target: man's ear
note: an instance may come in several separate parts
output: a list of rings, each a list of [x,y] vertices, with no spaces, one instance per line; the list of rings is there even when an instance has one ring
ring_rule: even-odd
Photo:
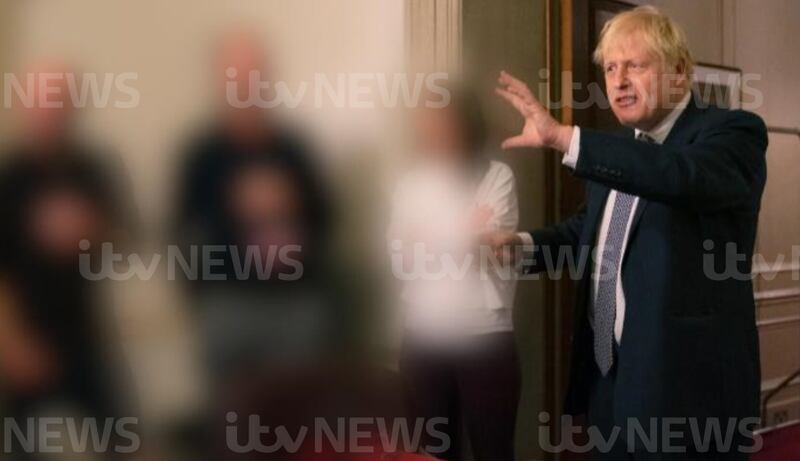
[[[688,67],[685,62],[679,61],[675,66],[675,72],[674,81],[676,85],[682,87],[687,86],[689,79],[687,72]]]

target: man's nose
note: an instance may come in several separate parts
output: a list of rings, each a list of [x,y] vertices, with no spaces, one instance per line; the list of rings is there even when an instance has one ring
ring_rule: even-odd
[[[625,89],[629,84],[628,73],[626,67],[622,67],[612,74],[612,85],[617,89]]]

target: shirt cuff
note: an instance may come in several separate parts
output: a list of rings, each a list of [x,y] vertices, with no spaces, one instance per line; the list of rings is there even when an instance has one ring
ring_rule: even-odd
[[[563,165],[574,170],[578,162],[580,147],[580,131],[579,127],[575,126],[568,150],[565,154],[562,160]]]
[[[534,243],[533,238],[531,234],[527,232],[520,232],[516,234],[522,243],[522,258],[517,260],[517,270],[524,270],[524,268],[532,263],[534,256]]]

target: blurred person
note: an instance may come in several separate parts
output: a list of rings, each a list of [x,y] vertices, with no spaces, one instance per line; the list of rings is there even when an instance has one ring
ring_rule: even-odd
[[[175,237],[184,249],[217,247],[220,263],[187,283],[190,304],[201,314],[202,337],[212,389],[234,386],[257,368],[309,365],[324,355],[331,353],[346,335],[347,318],[338,301],[335,271],[327,270],[331,226],[330,195],[312,152],[300,135],[286,125],[274,111],[255,106],[238,107],[229,100],[229,83],[234,82],[238,101],[267,96],[250,84],[251,74],[256,73],[262,80],[269,77],[265,52],[255,35],[237,30],[224,35],[216,50],[214,68],[219,80],[218,115],[191,142],[179,171]]]
[[[255,36],[246,32],[234,31],[224,36],[217,51],[215,69],[222,75],[218,117],[192,140],[179,172],[176,234],[182,242],[205,245],[235,245],[243,257],[248,249],[261,251],[260,256],[265,257],[268,247],[294,245],[298,252],[293,259],[303,263],[301,279],[309,277],[315,266],[312,261],[318,256],[328,232],[328,212],[320,175],[309,148],[273,114],[257,106],[234,107],[227,98],[227,76],[234,71],[238,99],[247,99],[252,96],[249,78],[252,72],[266,77],[265,53]],[[227,253],[223,268],[214,272],[229,281],[272,282],[276,285],[285,279],[294,277],[296,267],[287,267],[284,260],[270,266],[267,274],[258,274],[254,265],[244,274]],[[203,279],[196,285],[206,285]]]
[[[254,34],[233,30],[223,37],[216,51],[214,66],[219,86],[218,115],[191,140],[181,166],[178,184],[177,229],[184,240],[208,243],[235,244],[258,243],[250,240],[259,232],[257,202],[278,202],[282,194],[271,195],[282,188],[266,177],[272,175],[272,179],[284,178],[297,194],[297,218],[294,243],[302,245],[303,258],[314,258],[317,246],[322,247],[329,232],[329,204],[313,154],[300,136],[283,124],[275,112],[253,105],[240,107],[228,98],[244,101],[269,97],[269,90],[253,87],[251,77],[263,80],[269,76],[264,49]],[[225,275],[235,275],[230,261],[226,261]],[[236,95],[230,94],[230,84],[235,88]],[[279,170],[284,173],[279,175],[271,174]]]
[[[403,336],[400,364],[410,416],[428,419],[446,418],[445,430],[450,441],[444,451],[430,454],[445,460],[468,459],[459,451],[464,443],[459,433],[464,425],[475,460],[514,460],[514,430],[520,390],[520,373],[513,331],[512,311],[515,289],[515,277],[506,277],[480,259],[483,255],[476,254],[478,235],[491,230],[515,231],[518,224],[518,206],[513,173],[506,164],[489,158],[486,148],[486,129],[478,97],[467,89],[453,84],[450,104],[441,110],[428,107],[418,109],[414,119],[418,140],[419,163],[399,180],[393,198],[389,239],[395,277],[402,278],[401,296]]]
[[[585,207],[560,225],[525,233],[495,232],[486,239],[499,252],[529,253],[524,261],[528,272],[547,271],[548,261],[589,260],[579,274],[571,372],[565,412],[585,416],[609,443],[607,448],[594,445],[594,459],[746,459],[754,441],[753,430],[759,415],[760,369],[751,268],[761,198],[766,179],[767,132],[763,121],[753,113],[704,105],[691,90],[693,63],[684,32],[668,17],[652,7],[640,7],[614,17],[604,26],[594,58],[602,69],[612,111],[625,130],[618,134],[559,124],[522,81],[502,72],[497,92],[526,119],[522,133],[505,141],[504,147],[548,148],[564,153],[563,164],[578,177],[587,180]],[[728,438],[700,441],[694,434],[721,430]]]
[[[0,216],[4,217],[0,231],[0,406],[21,428],[27,428],[26,419],[44,416],[66,416],[99,418],[133,416],[113,383],[124,367],[113,366],[118,359],[109,344],[104,342],[97,309],[102,308],[91,282],[82,277],[79,267],[79,255],[84,249],[89,255],[100,248],[100,242],[120,240],[126,235],[130,221],[128,197],[120,184],[125,182],[123,169],[115,161],[77,137],[74,127],[76,109],[70,100],[66,75],[75,75],[67,66],[46,62],[30,71],[35,91],[30,105],[17,105],[22,129],[21,138],[3,158],[0,168]],[[21,457],[21,445],[13,445],[12,454]],[[52,413],[66,410],[67,415]]]

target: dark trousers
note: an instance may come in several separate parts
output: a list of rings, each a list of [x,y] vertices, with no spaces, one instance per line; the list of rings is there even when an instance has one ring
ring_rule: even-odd
[[[591,455],[591,460],[615,461],[631,460],[635,459],[628,449],[625,437],[625,427],[619,427],[615,433],[616,423],[614,417],[614,390],[617,372],[617,358],[615,352],[614,364],[606,376],[602,376],[599,369],[595,370],[594,384],[591,391],[587,416],[587,423],[597,429],[602,437],[602,443],[593,440],[594,445]]]
[[[594,426],[602,435],[601,445],[595,444],[591,454],[591,460],[611,461],[644,460],[650,461],[677,460],[684,461],[703,460],[746,461],[749,454],[739,451],[736,447],[749,445],[745,435],[735,434],[731,446],[724,450],[718,450],[712,447],[702,452],[692,448],[691,436],[687,427],[674,427],[678,431],[683,431],[683,442],[675,442],[673,446],[681,447],[684,451],[678,452],[663,451],[663,444],[667,442],[661,429],[664,421],[659,421],[657,433],[658,444],[654,450],[646,450],[638,440],[628,440],[629,428],[626,421],[616,420],[614,416],[614,390],[617,377],[616,350],[614,364],[608,374],[604,377],[597,369],[589,401],[589,408],[587,414],[587,421],[590,426]],[[646,425],[648,421],[641,421],[642,425]]]
[[[449,443],[443,445],[441,437],[423,430],[422,448],[439,459],[454,461],[463,459],[460,450],[463,442],[460,436],[463,423],[475,461],[509,461],[514,459],[514,434],[520,390],[520,370],[513,333],[505,332],[474,336],[462,347],[444,349],[423,347],[408,341],[404,346],[400,368],[404,379],[406,400],[410,416],[430,421],[434,418],[444,418],[434,427],[438,431],[446,433]]]

